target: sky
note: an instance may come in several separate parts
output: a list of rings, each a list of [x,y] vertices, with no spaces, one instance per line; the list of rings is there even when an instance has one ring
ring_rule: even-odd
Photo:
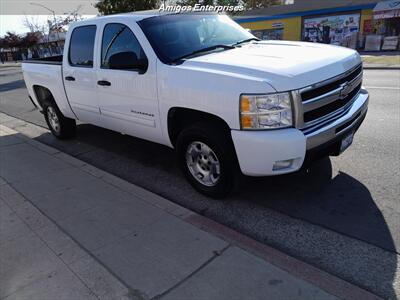
[[[8,30],[9,31],[14,32],[19,34],[23,34],[29,31],[30,30],[23,25],[24,23],[25,15],[0,15],[0,36],[4,36]],[[34,21],[39,24],[46,24],[48,18],[52,18],[52,16],[50,15],[27,15],[28,18],[31,19],[33,18]],[[94,15],[85,15],[81,17],[88,18],[90,18],[96,16]]]
[[[21,34],[29,31],[28,28],[24,27],[23,25],[24,15],[1,15],[0,20],[0,36],[4,36],[7,31],[9,31]],[[48,16],[44,15],[37,15],[35,16],[31,16],[34,17],[37,21],[37,22],[41,24],[41,23],[46,24],[46,23]]]
[[[0,36],[2,36],[8,31],[12,31],[18,33],[24,33],[28,31],[23,25],[24,16],[33,17],[40,23],[46,24],[49,14],[62,15],[69,14],[75,11],[84,16],[95,16],[98,12],[93,4],[98,0],[0,0]]]

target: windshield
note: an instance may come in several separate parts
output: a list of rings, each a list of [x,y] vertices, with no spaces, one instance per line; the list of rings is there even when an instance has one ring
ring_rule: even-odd
[[[160,60],[166,63],[171,63],[182,57],[188,56],[192,53],[219,45],[231,45],[248,39],[255,38],[254,36],[228,17],[224,15],[208,15],[176,14],[174,15],[168,15],[160,16],[144,19],[138,22],[144,33],[148,39]],[[222,49],[228,49],[227,47]]]

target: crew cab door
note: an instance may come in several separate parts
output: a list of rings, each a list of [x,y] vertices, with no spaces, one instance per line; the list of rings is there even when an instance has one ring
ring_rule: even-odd
[[[99,108],[97,96],[97,83],[94,62],[95,52],[94,54],[96,35],[96,25],[84,25],[73,28],[69,39],[69,43],[65,45],[66,49],[63,61],[63,75],[64,85],[67,97],[72,109],[77,116],[79,120],[94,124],[98,124],[99,118]]]
[[[141,31],[135,22],[130,23],[121,22],[114,22],[112,23],[104,22],[99,50],[100,56],[100,66],[97,71],[97,87],[102,126],[116,131],[154,141],[159,141],[162,135],[160,127],[159,120],[156,80],[156,70],[155,59],[151,59],[147,57],[145,51],[134,32]]]

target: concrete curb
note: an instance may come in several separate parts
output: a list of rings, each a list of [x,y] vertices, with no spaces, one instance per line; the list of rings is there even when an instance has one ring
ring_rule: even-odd
[[[364,66],[363,69],[366,70],[400,70],[400,67],[395,66],[397,67],[385,66],[387,67],[383,66]]]
[[[341,299],[360,299],[369,300],[382,298],[348,282],[306,263],[288,255],[270,246],[263,244],[214,221],[199,215],[196,215],[185,218],[188,222],[208,232],[212,233],[225,240],[263,259],[293,275],[317,286],[329,293]]]
[[[0,64],[0,69],[3,68],[16,67],[20,67],[21,65],[21,63],[17,63],[13,64],[8,63],[6,64]]]
[[[139,198],[144,201],[167,212],[196,227],[219,237],[231,244],[235,245],[252,254],[257,256],[299,278],[312,284],[341,299],[382,299],[370,292],[328,273],[299,260],[288,255],[270,246],[261,243],[225,226],[200,215],[170,201],[162,197],[93,166],[51,147],[41,143],[20,132],[21,136],[30,144],[40,150],[50,154],[59,159],[112,185]],[[30,123],[25,122],[24,126],[37,126]],[[23,121],[7,115],[8,118],[23,122]],[[18,131],[18,128],[12,130]]]

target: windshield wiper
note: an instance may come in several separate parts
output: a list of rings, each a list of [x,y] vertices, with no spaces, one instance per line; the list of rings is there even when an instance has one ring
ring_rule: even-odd
[[[235,46],[248,42],[255,40],[253,41],[260,41],[260,39],[256,38],[248,38],[250,39],[246,39],[233,44],[230,46]]]
[[[228,50],[229,49],[234,49],[235,47],[230,45],[226,45],[220,44],[221,45],[216,45],[193,51],[193,52],[190,53],[177,58],[172,61],[175,62],[176,62],[182,59],[187,58],[200,53],[207,52],[220,48]]]

